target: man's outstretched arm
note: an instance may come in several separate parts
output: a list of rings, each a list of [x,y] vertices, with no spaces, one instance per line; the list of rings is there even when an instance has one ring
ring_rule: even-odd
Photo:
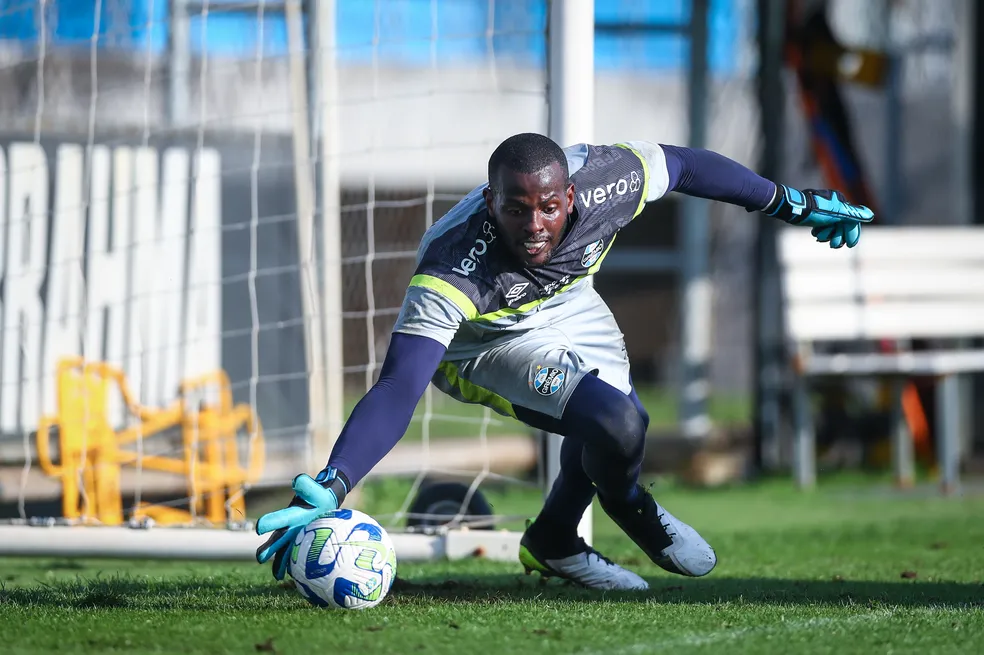
[[[763,210],[771,204],[776,196],[777,184],[760,176],[738,162],[711,150],[690,148],[660,144],[665,158],[668,181],[667,190],[737,205],[750,210]]]
[[[803,191],[763,178],[743,165],[715,151],[652,143],[643,140],[627,143],[646,160],[650,178],[649,190],[646,200],[653,201],[672,191],[740,206],[749,211],[760,211],[791,224],[811,227],[813,236],[835,248],[845,245],[852,248],[859,240],[861,223],[869,222],[874,218],[871,210],[865,207],[851,204],[837,191],[808,189]]]
[[[471,308],[462,308],[464,294],[456,301],[432,287],[437,286],[424,274],[411,280],[377,381],[358,404],[347,421],[324,469],[313,478],[305,473],[295,477],[291,485],[296,495],[287,507],[265,514],[257,520],[256,529],[258,534],[272,533],[256,552],[256,560],[261,563],[271,560],[274,576],[282,580],[286,573],[289,546],[301,529],[316,517],[339,508],[350,490],[384,457],[404,435],[419,400],[440,364],[462,321],[468,319]]]
[[[398,333],[394,333],[377,381],[356,406],[337,439],[327,465],[346,478],[350,489],[361,481],[394,446],[406,432],[416,406],[437,369],[446,350],[444,345],[426,336]]]
[[[296,495],[287,507],[264,515],[256,523],[257,534],[272,534],[257,550],[256,557],[261,564],[271,559],[274,577],[280,581],[286,576],[287,554],[298,532],[315,517],[339,508],[350,490],[387,454],[405,433],[417,404],[446,351],[446,346],[437,340],[421,335],[394,333],[378,380],[357,405],[345,425],[333,449],[327,466],[314,478],[306,474],[298,475],[291,484]]]

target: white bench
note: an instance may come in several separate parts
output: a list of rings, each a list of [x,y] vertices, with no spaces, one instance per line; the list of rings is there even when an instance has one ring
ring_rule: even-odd
[[[865,225],[858,247],[832,250],[815,242],[802,228],[785,228],[779,231],[778,252],[783,303],[784,337],[791,351],[794,377],[794,474],[800,487],[812,487],[816,482],[815,437],[808,398],[810,379],[824,376],[868,376],[891,377],[898,381],[912,375],[937,376],[935,440],[942,487],[946,493],[954,491],[958,483],[961,454],[959,375],[984,370],[984,350],[961,347],[961,340],[984,336],[984,227],[885,227]],[[911,437],[902,428],[893,430],[893,465],[898,483],[911,485],[914,473]],[[910,339],[929,339],[934,345],[933,350],[907,351],[906,346]],[[893,340],[899,347],[895,353],[878,352],[878,340]],[[817,344],[833,344],[835,354],[815,353]]]

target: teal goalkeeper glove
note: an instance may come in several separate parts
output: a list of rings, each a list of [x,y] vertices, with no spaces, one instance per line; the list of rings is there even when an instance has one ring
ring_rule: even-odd
[[[284,580],[289,559],[287,556],[297,535],[309,523],[315,519],[339,508],[348,492],[348,482],[343,475],[331,467],[322,470],[315,479],[306,474],[297,475],[292,482],[292,487],[296,495],[287,507],[261,516],[256,524],[256,530],[259,535],[272,532],[271,536],[256,550],[256,560],[262,564],[272,559],[273,576],[278,580]]]
[[[839,192],[832,190],[817,190],[809,189],[802,191],[783,185],[777,185],[777,196],[763,212],[793,225],[807,226],[812,228],[811,233],[820,242],[828,242],[831,248],[839,248],[846,244],[850,248],[855,246],[859,241],[861,224],[871,222],[875,215],[868,207],[848,203]]]

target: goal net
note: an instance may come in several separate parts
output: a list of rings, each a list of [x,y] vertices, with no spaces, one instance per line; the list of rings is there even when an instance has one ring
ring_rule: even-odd
[[[3,276],[0,345],[0,512],[3,552],[170,556],[251,557],[258,540],[249,527],[259,513],[285,504],[293,475],[320,470],[346,415],[376,378],[424,230],[483,178],[488,154],[509,133],[547,130],[547,2],[522,0],[336,0],[332,1],[45,0],[4,5],[0,18],[3,135],[0,144],[0,266]],[[536,509],[522,500],[543,491],[538,437],[518,423],[428,390],[403,441],[377,467],[353,502],[368,507],[391,532],[416,531],[417,540],[396,541],[400,556],[508,551],[512,543],[498,529],[517,527],[519,517],[490,517],[481,495],[514,496],[523,513]],[[450,520],[451,527],[472,521],[456,546],[427,534]],[[164,527],[216,528],[200,539]],[[66,540],[44,531],[79,525]]]

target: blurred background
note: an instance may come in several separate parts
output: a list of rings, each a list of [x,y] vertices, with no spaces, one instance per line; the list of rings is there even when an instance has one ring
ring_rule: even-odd
[[[976,65],[981,14],[973,0],[579,0],[563,23],[548,0],[72,0],[0,1],[0,187],[3,332],[0,336],[0,516],[92,518],[108,502],[102,523],[152,514],[158,521],[232,517],[245,488],[282,490],[295,473],[320,469],[343,419],[377,376],[423,231],[483,178],[488,155],[502,139],[521,130],[556,134],[557,111],[582,123],[595,144],[635,139],[713,149],[790,186],[841,189],[850,200],[875,207],[879,227],[940,229],[919,235],[927,271],[946,262],[955,227],[974,244],[979,183],[984,72]],[[928,305],[903,305],[892,328],[835,329],[790,329],[791,284],[779,225],[738,208],[672,196],[650,205],[619,239],[594,282],[621,324],[640,394],[653,417],[646,468],[695,484],[714,485],[794,472],[802,485],[814,484],[807,469],[894,471],[901,485],[941,476],[940,456],[960,475],[973,475],[984,450],[984,387],[976,373],[984,316],[973,282],[949,305],[944,286],[930,300],[968,320],[961,328],[908,331]],[[399,512],[405,516],[425,481],[448,477],[479,483],[542,485],[548,476],[549,438],[481,409],[457,405],[429,390],[406,437],[374,474],[414,481]],[[805,344],[821,353],[949,352],[967,356],[951,372],[884,362],[879,376],[828,375],[804,392],[812,412],[795,411]],[[585,84],[577,106],[561,107],[555,75],[572,50],[573,79]],[[858,273],[840,287],[860,308],[879,301]],[[982,263],[970,252],[955,277],[967,281]],[[837,260],[869,271],[856,253]],[[960,373],[943,394],[940,373]],[[942,431],[954,434],[953,448],[940,450]]]

